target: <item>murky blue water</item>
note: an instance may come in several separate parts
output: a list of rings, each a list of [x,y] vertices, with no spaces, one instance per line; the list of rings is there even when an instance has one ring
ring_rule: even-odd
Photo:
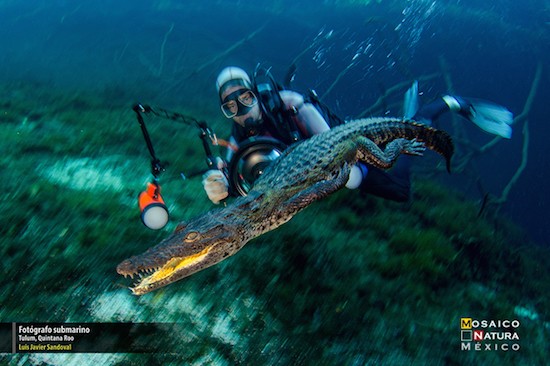
[[[525,169],[520,171],[498,211],[520,225],[534,242],[544,247],[550,246],[549,197],[550,162],[548,158],[550,76],[550,4],[545,0],[515,1],[443,0],[363,1],[147,1],[7,1],[0,1],[0,85],[23,85],[38,92],[35,100],[29,100],[30,110],[17,132],[29,135],[37,149],[26,148],[35,160],[39,154],[53,154],[29,164],[54,184],[77,190],[86,189],[86,179],[79,180],[65,167],[70,166],[100,182],[89,189],[117,186],[112,197],[128,194],[119,201],[130,208],[136,192],[126,193],[125,180],[139,186],[148,172],[146,148],[127,146],[127,134],[139,133],[132,116],[112,121],[113,129],[97,128],[75,124],[74,139],[82,132],[97,136],[97,141],[82,144],[85,156],[74,161],[75,142],[65,137],[55,140],[57,148],[47,147],[44,138],[67,130],[67,125],[52,118],[46,125],[31,125],[38,115],[49,115],[46,95],[100,95],[106,109],[139,102],[183,110],[213,123],[219,136],[226,137],[231,133],[219,111],[214,81],[219,71],[229,64],[252,70],[258,62],[271,67],[276,78],[282,81],[291,63],[298,67],[293,87],[301,92],[313,88],[337,114],[350,119],[362,114],[400,116],[402,95],[411,80],[420,79],[421,102],[427,103],[447,92],[493,101],[509,108],[516,115],[526,113],[514,128],[512,139],[500,141],[489,151],[476,156],[464,172],[441,179],[479,205],[485,195],[499,198],[525,159]],[[114,273],[91,280],[94,286],[86,286],[86,278],[96,262],[114,270],[120,253],[100,255],[95,261],[48,278],[43,287],[49,294],[47,283],[65,289],[61,276],[66,275],[78,285],[69,292],[52,290],[47,300],[61,305],[41,309],[46,313],[56,307],[60,321],[86,321],[74,304],[59,311],[75,295],[90,315],[90,321],[175,321],[182,306],[184,317],[194,328],[182,338],[184,347],[211,335],[219,342],[213,361],[195,349],[184,362],[230,364],[249,361],[303,364],[319,356],[284,348],[291,320],[257,314],[266,308],[273,310],[257,288],[250,292],[249,278],[218,297],[216,305],[204,305],[212,299],[212,288],[224,292],[223,276],[217,272],[201,276],[196,285],[186,284],[188,292],[172,300],[161,297],[136,300],[112,284]],[[79,221],[58,222],[45,207],[32,212],[36,219],[16,217],[23,227],[19,236],[9,230],[15,218],[4,212],[7,257],[20,258],[19,248],[31,238],[46,238],[55,250],[40,258],[40,267],[50,257],[60,269],[65,255],[80,264],[75,253],[95,253],[94,242],[102,234],[100,221],[111,223],[103,232],[135,231],[128,214],[89,218],[95,231]],[[391,328],[394,335],[377,328],[379,339],[361,343],[373,346],[346,351],[341,337],[326,354],[329,360],[342,359],[347,364],[362,364],[383,359],[383,340],[399,338],[405,332],[413,339],[415,330]],[[7,264],[5,272],[13,274],[4,285],[9,313],[23,316],[16,305],[21,299],[35,296],[15,287],[13,278],[25,278],[27,269]],[[356,317],[345,318],[343,328],[323,326],[322,311],[308,308],[312,320],[302,333],[344,329],[363,334],[350,325]],[[468,140],[477,147],[485,146],[493,137],[465,121],[460,121]],[[78,240],[85,247],[64,252],[74,226],[91,237]],[[15,89],[0,102],[0,111],[6,116],[22,93]],[[341,314],[349,299],[331,298],[326,306]],[[254,343],[254,331],[273,332],[273,343]],[[363,304],[385,312],[392,302],[370,300]],[[129,167],[124,154],[143,157],[143,165]],[[25,198],[30,208],[42,190],[36,185]],[[29,227],[41,220],[50,224],[31,236]],[[442,117],[437,127],[453,130],[450,116]],[[83,216],[97,208],[77,201],[73,207],[82,208]],[[109,150],[109,160],[95,161],[93,154]],[[529,146],[524,148],[524,124],[528,120]],[[309,285],[300,284],[287,291],[312,291]],[[69,362],[38,357],[25,362]],[[488,293],[482,285],[472,285],[472,293]],[[101,241],[101,251],[109,252],[112,244]],[[6,153],[3,167],[11,166],[12,157]],[[411,361],[398,352],[391,360]],[[389,93],[372,111],[368,109],[384,94]],[[94,103],[77,107],[92,113]],[[258,348],[250,356],[244,343]],[[220,315],[228,306],[233,308],[230,316]],[[289,294],[276,291],[268,285],[268,290],[282,297]],[[298,266],[303,264],[302,254],[294,256]],[[440,324],[453,321],[444,313]],[[40,243],[35,240],[25,250],[31,250]],[[237,332],[230,329],[245,318]],[[330,254],[315,252],[330,262]],[[93,144],[110,140],[108,147]],[[489,308],[481,301],[472,307]],[[105,358],[106,362],[114,363],[121,358]],[[205,283],[217,283],[215,287],[200,287]],[[53,320],[53,314],[35,320]],[[307,337],[302,337],[300,345],[308,344]],[[140,242],[134,254],[145,248]],[[152,243],[159,238],[147,233]],[[290,351],[288,358],[276,353]],[[241,270],[232,281],[247,271]],[[37,262],[30,260],[29,269]],[[541,72],[536,80],[537,66]]]

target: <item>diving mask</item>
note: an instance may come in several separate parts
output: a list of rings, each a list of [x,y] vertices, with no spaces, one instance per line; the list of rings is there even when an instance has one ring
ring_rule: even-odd
[[[232,118],[238,115],[243,115],[247,113],[254,106],[259,102],[256,96],[251,90],[247,89],[242,89],[234,92],[230,94],[224,99],[225,101],[221,106],[222,112],[226,118]]]

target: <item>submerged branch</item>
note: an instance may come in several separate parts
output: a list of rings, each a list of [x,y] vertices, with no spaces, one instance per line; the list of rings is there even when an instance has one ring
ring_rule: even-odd
[[[209,61],[204,63],[198,68],[194,70],[191,74],[186,77],[189,78],[199,73],[205,69],[210,67],[210,66],[226,56],[244,44],[252,39],[266,27],[267,23],[265,24],[237,42],[219,54],[215,56]]]
[[[386,90],[384,94],[379,97],[376,102],[366,109],[361,112],[358,116],[358,118],[362,118],[370,114],[374,111],[382,106],[385,102],[387,98],[395,93],[400,91],[405,88],[408,88],[411,84],[413,80],[399,83]],[[432,73],[434,74],[424,75],[417,78],[418,81],[424,81],[434,79],[441,75],[438,73]]]
[[[543,66],[542,68],[542,63],[538,62],[537,69],[531,87],[530,91],[523,109],[521,113],[514,118],[513,124],[516,124],[527,118],[530,111],[536,95],[542,74]],[[485,152],[495,146],[502,138],[497,136],[487,144],[480,148],[481,153]]]
[[[492,201],[497,204],[502,204],[506,202],[508,198],[509,192],[519,179],[524,170],[527,165],[528,159],[529,138],[528,121],[527,119],[523,126],[523,138],[522,159],[521,163],[517,170],[509,182],[504,189],[501,196],[498,198]]]
[[[356,64],[353,60],[347,67],[338,74],[336,78],[333,82],[329,87],[320,97],[321,100],[325,98],[332,90],[334,87],[339,81],[352,67],[356,65]]]
[[[522,160],[518,168],[504,189],[500,197],[492,200],[495,205],[503,205],[507,200],[512,187],[516,184],[527,165],[528,161],[529,136],[528,121],[527,117],[530,111],[537,92],[542,72],[542,63],[539,63],[533,80],[531,88],[522,112],[514,119],[514,123],[525,120],[522,131],[523,135]],[[484,146],[483,151],[486,151],[489,144]],[[494,146],[495,142],[490,147]]]
[[[157,77],[161,76],[164,68],[165,48],[169,35],[171,34],[174,28],[174,23],[172,23],[168,30],[165,34],[162,42],[160,48],[159,63],[158,67],[153,65],[153,63],[148,60],[145,56],[141,54],[139,55],[140,61],[143,65],[147,67],[153,76]]]
[[[169,29],[166,33],[163,40],[162,45],[161,43],[159,62],[158,75],[159,77],[162,73],[164,66],[164,62],[165,46],[169,35],[170,35],[174,28],[174,23],[172,23]]]
[[[183,86],[187,85],[187,80],[203,71],[205,69],[209,68],[212,64],[216,63],[241,46],[252,39],[264,29],[269,22],[265,22],[262,26],[251,33],[217,55],[210,59],[210,61],[202,63],[201,66],[192,71],[192,72],[182,79],[178,77],[175,77],[176,82],[171,85],[164,90],[161,96],[167,95],[176,91]]]

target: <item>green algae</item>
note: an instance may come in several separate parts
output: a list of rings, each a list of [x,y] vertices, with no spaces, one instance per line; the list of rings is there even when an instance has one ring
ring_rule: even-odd
[[[115,274],[115,267],[121,260],[160,241],[174,225],[159,233],[148,230],[141,225],[134,200],[149,176],[149,158],[129,105],[107,103],[99,97],[77,93],[70,96],[43,91],[49,88],[19,84],[0,88],[2,93],[11,95],[8,115],[3,116],[1,173],[4,186],[0,232],[1,269],[4,274],[0,296],[2,321],[99,321],[176,322],[185,326],[174,334],[166,332],[158,355],[97,355],[94,359],[107,364],[126,361],[171,364],[201,362],[223,364],[293,364],[442,363],[457,364],[469,362],[542,364],[547,358],[549,291],[548,253],[525,240],[522,232],[502,217],[478,217],[478,206],[438,183],[415,177],[414,198],[410,204],[396,204],[344,190],[306,209],[286,225],[251,242],[236,255],[214,267],[143,297],[132,297],[126,287],[132,282]],[[460,352],[459,319],[466,316],[481,318],[521,318],[522,352],[516,354]],[[180,125],[151,122],[150,129],[159,145],[158,153],[171,162],[166,177],[184,170],[200,169],[204,164],[196,132]],[[163,187],[174,221],[188,218],[212,208],[196,180],[163,179]],[[18,357],[23,363],[61,364],[64,356],[43,358],[35,355]],[[530,315],[519,316],[518,307],[530,310]]]

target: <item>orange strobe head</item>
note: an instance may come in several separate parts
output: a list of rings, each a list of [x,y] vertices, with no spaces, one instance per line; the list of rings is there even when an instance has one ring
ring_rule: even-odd
[[[141,212],[141,219],[144,225],[151,229],[156,230],[163,228],[167,224],[169,216],[168,210],[160,193],[160,186],[155,183],[148,183],[146,191],[141,192],[138,198],[139,207]]]

